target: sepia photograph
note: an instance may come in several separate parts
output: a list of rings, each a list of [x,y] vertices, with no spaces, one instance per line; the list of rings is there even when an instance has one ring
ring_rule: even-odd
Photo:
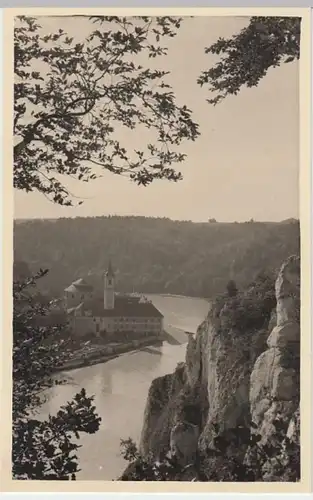
[[[298,16],[242,15],[131,15],[57,14],[14,16],[13,190],[14,194],[13,261],[12,433],[11,480],[57,481],[287,483],[301,483],[300,408],[300,294],[302,222],[300,216],[300,80],[302,18]]]

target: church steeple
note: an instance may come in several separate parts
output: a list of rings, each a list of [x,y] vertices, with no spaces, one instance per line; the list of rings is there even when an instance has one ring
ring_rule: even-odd
[[[107,271],[105,272],[104,279],[104,309],[114,309],[115,283],[115,277],[111,262],[111,260],[110,259]]]
[[[114,278],[114,272],[112,266],[111,260],[109,260],[108,268],[106,274],[107,277]]]

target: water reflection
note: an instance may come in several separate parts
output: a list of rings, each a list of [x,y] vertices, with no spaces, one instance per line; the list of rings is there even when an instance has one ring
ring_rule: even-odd
[[[106,363],[100,363],[92,366],[81,368],[58,374],[56,377],[59,381],[63,380],[64,384],[55,386],[45,393],[45,414],[52,412],[56,407],[57,403],[63,404],[73,397],[83,386],[86,390],[88,395],[94,395],[97,399],[101,395],[109,395],[118,394],[125,389],[125,384],[128,385],[134,382],[138,387],[142,378],[142,374],[157,373],[162,359],[163,351],[163,346],[147,346],[114,359]]]
[[[50,413],[55,414],[61,405],[72,399],[74,395],[84,387],[88,395],[95,395],[95,404],[98,413],[102,419],[100,429],[96,435],[89,436],[83,435],[80,443],[82,446],[79,450],[79,458],[82,471],[78,474],[78,479],[88,480],[115,479],[122,471],[126,464],[120,454],[120,440],[130,437],[139,441],[146,399],[151,382],[154,378],[173,371],[178,362],[184,359],[185,351],[185,345],[172,346],[165,343],[164,345],[159,347],[151,346],[121,356],[104,364],[100,364],[71,371],[67,374],[68,384],[61,386],[57,386],[49,393],[49,399],[42,409],[41,416],[45,417]]]
[[[102,389],[102,393],[105,394],[112,394],[113,387],[112,382],[112,376],[110,372],[106,372],[108,373],[104,373],[104,376],[102,382],[103,386]]]

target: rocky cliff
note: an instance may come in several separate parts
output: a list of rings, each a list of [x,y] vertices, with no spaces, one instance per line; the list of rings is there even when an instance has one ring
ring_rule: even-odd
[[[299,443],[300,301],[300,263],[298,257],[290,257],[282,266],[274,283],[267,277],[262,276],[244,292],[235,295],[218,297],[211,306],[206,319],[199,327],[194,338],[190,337],[187,347],[185,362],[178,365],[174,373],[154,380],[149,391],[140,446],[142,456],[160,460],[169,450],[175,454],[182,464],[192,463],[199,454],[205,458],[208,471],[218,467],[223,471],[217,480],[229,480],[227,469],[228,458],[234,455],[246,463],[253,459],[246,442],[239,442],[233,439],[231,444],[225,448],[222,463],[217,466],[206,454],[207,450],[213,448],[217,438],[231,433],[236,428],[251,430],[251,420],[253,423],[253,432],[262,435],[261,445],[268,444],[275,433],[275,422],[278,416],[282,416],[285,422],[290,422],[285,436]],[[275,474],[268,460],[263,466],[261,473],[263,480],[275,480]],[[207,480],[216,480],[216,471],[212,474],[206,473]],[[286,480],[294,480],[287,475]]]
[[[286,434],[291,439],[299,442],[300,428],[300,413],[299,409],[300,397],[300,261],[298,257],[290,257],[282,266],[277,279],[275,288],[277,304],[276,309],[276,325],[272,330],[267,341],[267,349],[258,357],[252,372],[250,382],[250,408],[252,419],[256,426],[256,430],[262,437],[260,444],[269,444],[276,433],[275,421],[278,416],[289,423]],[[270,463],[265,463],[264,468],[264,476],[265,480],[276,479]]]

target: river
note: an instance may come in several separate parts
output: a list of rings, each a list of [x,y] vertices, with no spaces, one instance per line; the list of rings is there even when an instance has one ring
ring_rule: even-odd
[[[78,453],[81,470],[77,476],[77,480],[107,480],[116,479],[123,470],[127,464],[120,454],[120,440],[131,437],[138,443],[143,421],[143,413],[150,384],[153,379],[171,372],[175,369],[177,362],[184,361],[187,337],[183,330],[194,332],[207,313],[209,306],[207,301],[193,298],[150,295],[149,297],[165,317],[165,325],[176,340],[172,345],[166,342],[160,347],[145,347],[133,352],[122,355],[108,362],[78,369],[68,372],[66,376],[68,383],[61,386],[57,386],[49,391],[48,400],[42,408],[40,414],[43,419],[49,414],[55,414],[61,405],[72,399],[72,397],[84,387],[88,395],[95,395],[95,404],[98,413],[102,419],[100,429],[95,435],[82,435],[80,442],[82,446]]]

